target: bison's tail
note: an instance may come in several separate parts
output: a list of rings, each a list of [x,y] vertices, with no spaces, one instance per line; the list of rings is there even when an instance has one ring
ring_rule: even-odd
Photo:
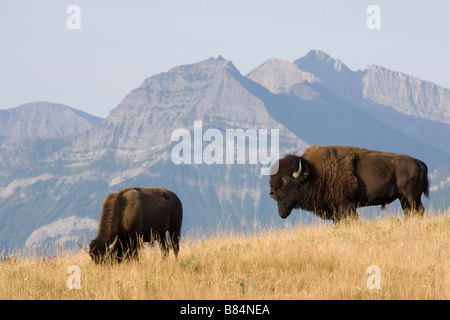
[[[424,194],[428,199],[430,197],[429,192],[429,181],[427,176],[425,179]]]
[[[429,186],[428,173],[428,169],[425,163],[423,162],[421,162],[422,166],[422,180],[424,184],[423,192],[426,197],[429,198]]]

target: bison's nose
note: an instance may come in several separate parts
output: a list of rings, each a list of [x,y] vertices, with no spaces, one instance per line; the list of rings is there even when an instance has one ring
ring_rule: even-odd
[[[275,200],[275,194],[274,190],[271,189],[270,192],[270,197],[274,198]]]

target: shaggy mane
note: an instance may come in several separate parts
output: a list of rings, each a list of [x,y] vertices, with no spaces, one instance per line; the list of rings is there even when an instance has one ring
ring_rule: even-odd
[[[361,154],[368,152],[368,150],[351,147],[339,146],[310,146],[302,156],[311,170],[312,178],[310,181],[309,190],[315,190],[308,202],[304,204],[309,210],[314,211],[314,209],[323,209],[327,210],[345,203],[355,196],[358,188],[358,180],[354,174],[355,166]]]

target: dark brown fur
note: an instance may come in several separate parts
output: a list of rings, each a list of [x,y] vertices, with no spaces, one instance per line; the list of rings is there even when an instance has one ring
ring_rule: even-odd
[[[120,260],[127,256],[132,256],[136,254],[142,242],[151,242],[158,240],[165,255],[167,255],[169,250],[166,234],[168,231],[176,257],[179,250],[180,231],[182,222],[182,204],[178,197],[172,192],[166,189],[156,188],[125,188],[116,193],[109,194],[105,199],[102,206],[98,231],[96,238],[91,241],[89,248],[89,254],[96,263],[111,258],[113,252],[108,252],[108,246],[118,237],[118,243],[114,247],[115,256]]]
[[[325,219],[331,219],[336,222],[345,217],[358,217],[356,207],[379,205],[384,206],[399,198],[406,218],[413,212],[423,216],[424,210],[421,200],[422,192],[428,197],[428,189],[427,166],[421,161],[406,155],[382,152],[353,147],[341,146],[310,146],[301,157],[294,155],[288,155],[278,161],[279,168],[277,173],[271,175],[270,182],[271,189],[270,194],[278,203],[278,210],[281,217],[286,218],[294,208],[310,211]],[[299,177],[294,178],[293,173],[299,170],[299,160],[302,164],[302,170]]]

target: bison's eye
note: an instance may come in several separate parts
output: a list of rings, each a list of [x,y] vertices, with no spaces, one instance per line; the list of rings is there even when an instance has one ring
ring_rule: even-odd
[[[291,180],[292,179],[288,176],[283,176],[282,179],[282,181],[284,185],[288,184]]]

